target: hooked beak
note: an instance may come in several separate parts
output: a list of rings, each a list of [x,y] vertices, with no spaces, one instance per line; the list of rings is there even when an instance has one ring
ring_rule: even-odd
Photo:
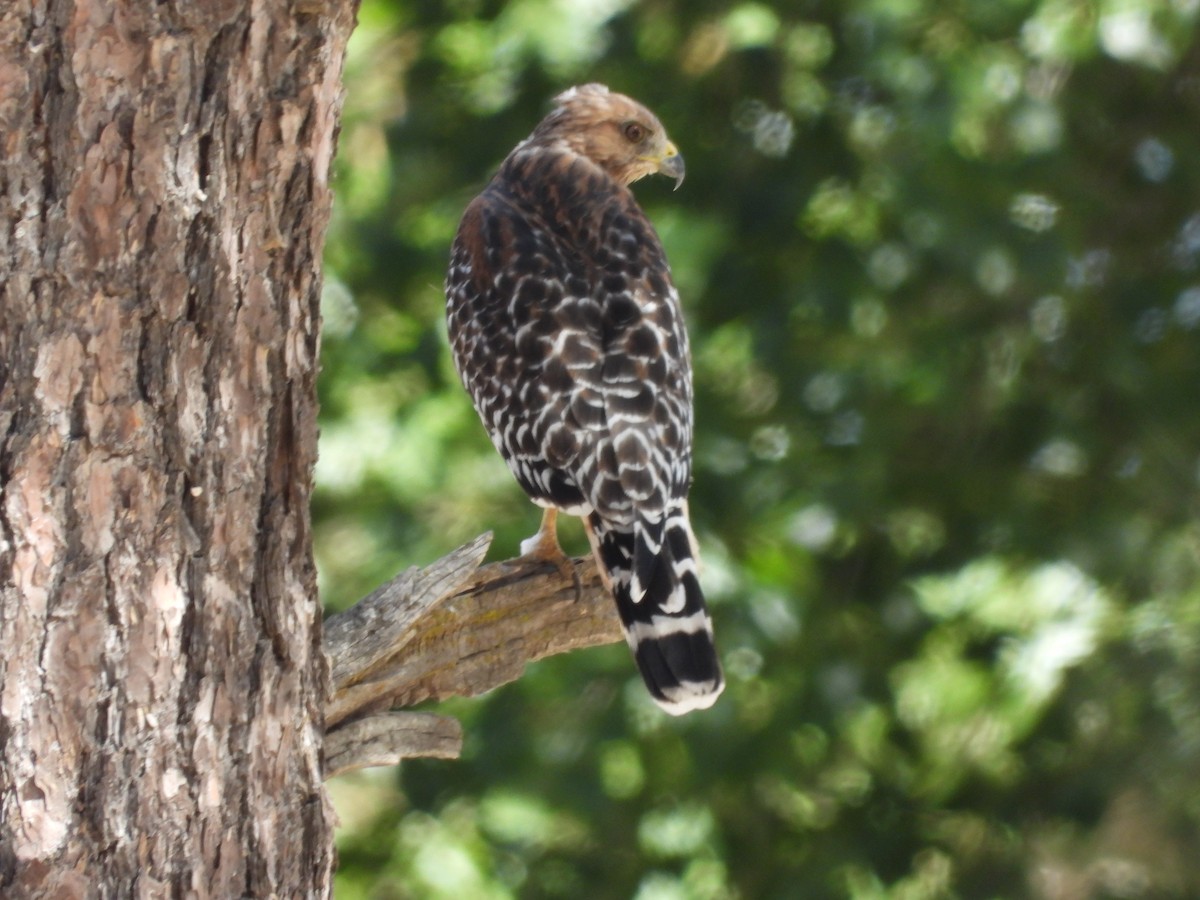
[[[661,157],[657,158],[657,171],[675,180],[674,190],[677,190],[684,180],[685,174],[685,165],[683,157],[673,143],[668,142]]]

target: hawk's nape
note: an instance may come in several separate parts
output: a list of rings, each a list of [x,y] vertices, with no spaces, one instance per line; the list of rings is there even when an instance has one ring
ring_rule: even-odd
[[[529,497],[547,510],[542,531],[522,550],[542,558],[562,557],[552,528],[555,510],[583,517],[599,568],[613,593],[626,636],[650,693],[662,708],[675,715],[711,706],[724,687],[699,579],[696,549],[687,511],[692,449],[692,381],[688,343],[678,297],[661,244],[627,185],[657,171],[682,181],[684,162],[656,117],[641,105],[600,85],[583,85],[557,96],[555,109],[509,154],[488,186],[466,209],[454,242],[446,285],[448,325],[455,364],[492,441]]]

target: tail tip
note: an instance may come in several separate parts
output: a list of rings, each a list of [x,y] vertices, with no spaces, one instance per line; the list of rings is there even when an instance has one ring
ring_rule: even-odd
[[[719,678],[702,681],[684,681],[668,686],[660,686],[652,694],[655,703],[668,714],[675,716],[681,716],[691,712],[711,708],[724,689],[724,680]]]

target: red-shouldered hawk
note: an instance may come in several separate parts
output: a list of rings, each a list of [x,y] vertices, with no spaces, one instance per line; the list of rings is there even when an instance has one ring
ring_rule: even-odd
[[[555,99],[556,108],[509,154],[488,186],[466,209],[455,240],[446,284],[448,327],[456,366],[488,433],[523,489],[546,510],[539,533],[522,544],[522,553],[561,564],[565,558],[555,536],[557,510],[582,517],[598,566],[614,595],[627,640],[652,697],[673,715],[711,706],[724,686],[698,576],[696,548],[686,509],[692,450],[692,384],[689,351],[678,296],[660,240],[627,185],[656,171],[682,182],[685,164],[657,118],[642,105],[597,83],[567,89]]]

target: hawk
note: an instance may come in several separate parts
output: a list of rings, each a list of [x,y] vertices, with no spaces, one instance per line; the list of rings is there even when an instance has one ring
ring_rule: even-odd
[[[698,575],[697,550],[688,515],[693,423],[690,355],[678,296],[660,240],[629,189],[630,183],[656,171],[683,182],[684,161],[657,118],[640,103],[596,83],[571,88],[555,98],[555,108],[511,151],[485,190],[467,206],[454,241],[446,284],[448,331],[457,370],[491,439],[525,492],[545,511],[539,533],[521,544],[524,556],[569,566],[556,538],[557,512],[581,516],[600,572],[615,601],[628,643],[653,700],[674,715],[712,706],[724,685]]]

